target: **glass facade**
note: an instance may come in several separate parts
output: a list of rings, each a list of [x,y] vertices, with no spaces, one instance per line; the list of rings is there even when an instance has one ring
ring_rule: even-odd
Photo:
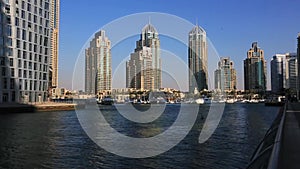
[[[208,82],[207,57],[207,51],[206,32],[202,28],[197,25],[197,26],[192,29],[189,33],[189,43],[188,54],[189,74],[189,92],[194,92],[196,88],[196,90],[201,91],[205,89],[208,89]]]

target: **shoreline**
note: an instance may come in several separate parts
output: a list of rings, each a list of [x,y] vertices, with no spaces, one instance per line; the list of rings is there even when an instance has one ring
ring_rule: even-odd
[[[15,113],[31,113],[42,112],[61,111],[68,111],[75,110],[78,105],[78,108],[82,107],[81,106],[74,103],[66,103],[48,102],[44,102],[46,103],[30,104],[26,104],[12,103],[0,104],[0,114]]]

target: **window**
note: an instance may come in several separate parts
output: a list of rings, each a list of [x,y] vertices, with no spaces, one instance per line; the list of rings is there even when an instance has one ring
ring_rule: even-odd
[[[27,11],[31,12],[31,4],[27,4]]]
[[[21,29],[17,28],[17,38],[20,38],[20,30]]]
[[[21,59],[18,59],[18,67],[21,68],[22,66],[22,64]]]
[[[15,81],[12,77],[10,80],[10,89],[14,89],[15,87]]]
[[[5,65],[5,58],[4,57],[0,57],[0,65]]]
[[[49,3],[47,2],[45,2],[44,8],[45,10],[49,10]]]
[[[44,39],[44,45],[45,47],[48,46],[48,38],[46,36]]]
[[[34,41],[34,43],[37,43],[37,38],[38,40],[37,35],[38,34],[35,34]]]
[[[22,79],[19,79],[19,88],[21,91],[22,87]]]
[[[13,47],[12,46],[12,39],[11,38],[7,38],[7,43],[6,41],[7,46]]]
[[[7,35],[10,36],[12,35],[12,30],[10,25],[8,25],[7,28]]]
[[[32,90],[32,81],[30,79],[30,84],[29,82],[30,86],[29,90]]]
[[[34,90],[38,89],[37,88],[37,81],[34,81]]]
[[[22,68],[27,68],[27,62],[25,60],[23,65],[24,67]]]
[[[3,78],[3,89],[7,89],[7,79],[5,78]]]
[[[6,48],[7,52],[8,57],[9,56],[13,56],[13,52],[12,48]]]
[[[29,32],[29,38],[28,36],[29,42],[32,42],[32,32]]]
[[[11,68],[11,77],[15,77],[15,73],[14,68]]]
[[[20,48],[20,40],[17,40],[16,43],[16,47],[19,48]]]
[[[29,78],[32,78],[32,71],[29,71]]]
[[[2,67],[2,76],[6,76],[6,68],[4,67]]]
[[[34,20],[33,20],[35,24],[37,21],[37,17],[38,16],[34,15]]]
[[[45,73],[43,73],[43,80],[47,80],[47,74]]]
[[[13,63],[13,58],[9,58],[10,67],[11,66],[15,65]]]
[[[19,26],[19,18],[16,17],[15,20],[15,26]]]
[[[39,15],[42,16],[42,9],[40,7],[39,11]]]
[[[21,13],[21,18],[24,19],[25,19],[25,11],[22,10]]]
[[[48,53],[49,49],[47,48],[45,48],[45,55],[48,55],[49,51]]]
[[[22,39],[25,40],[26,40],[26,30],[23,29],[22,34]]]
[[[22,76],[22,70],[20,69],[18,69],[18,77],[21,78]]]
[[[21,52],[22,51],[18,50],[18,58],[21,58]]]
[[[27,80],[25,80],[24,83],[24,90],[27,90],[28,84],[27,85]]]
[[[23,72],[23,78],[27,78],[27,71],[25,69]]]
[[[22,1],[22,9],[25,9],[25,3],[26,2]]]
[[[31,14],[29,12],[28,17],[28,21],[31,21]]]
[[[25,41],[23,43],[23,49],[26,50],[27,49],[27,45]]]
[[[26,51],[23,51],[23,59],[26,59],[27,58],[27,54]]]
[[[12,91],[11,94],[11,99],[13,103],[16,99],[15,95],[15,91]]]

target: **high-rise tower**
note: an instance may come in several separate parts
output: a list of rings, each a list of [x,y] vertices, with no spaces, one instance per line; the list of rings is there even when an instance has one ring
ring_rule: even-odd
[[[58,63],[59,45],[59,27],[60,9],[60,0],[52,0],[51,9],[51,20],[50,22],[52,31],[51,42],[51,51],[50,68],[50,77],[49,81],[50,81],[49,87],[54,88],[56,88],[58,85]]]
[[[136,47],[134,53],[131,53],[130,60],[126,62],[126,87],[144,90],[157,90],[161,88],[162,78],[161,66],[160,49],[160,42],[157,31],[150,23],[143,27],[140,37],[140,40],[136,42]]]
[[[299,94],[300,90],[300,33],[298,33],[297,42],[297,61],[298,59],[297,68],[298,72],[297,85],[297,99],[300,100],[300,92]]]
[[[96,95],[100,93],[110,93],[112,85],[111,82],[112,78],[111,51],[111,44],[110,40],[106,37],[105,33],[106,32],[102,30],[98,32],[97,32],[94,37],[91,41],[90,43],[90,47],[86,49],[85,54],[86,59],[85,62],[85,92],[89,94],[94,94]]]
[[[233,66],[234,66],[233,61],[231,61],[229,57],[222,57],[219,62],[218,65],[218,69],[215,70],[215,89],[218,89],[222,91],[227,91],[229,92],[235,89],[236,89],[236,71]]]
[[[264,58],[264,51],[258,47],[257,42],[252,42],[252,47],[248,50],[247,54],[247,58],[244,61],[244,86],[246,91],[254,92],[255,93],[263,91],[267,90],[266,89],[266,62]]]
[[[197,25],[197,26],[192,29],[189,33],[189,43],[188,54],[189,74],[189,92],[193,92],[196,88],[199,91],[206,89],[208,89],[208,86],[207,81],[208,83],[207,75],[208,71],[207,70],[207,49],[206,32],[202,28]]]
[[[8,1],[0,1],[0,63],[0,102],[39,102],[46,101],[49,79],[49,66],[51,58],[51,43],[52,31],[51,27],[52,15],[52,8],[54,1],[50,0],[39,1],[35,0],[28,1],[16,0],[12,0]]]

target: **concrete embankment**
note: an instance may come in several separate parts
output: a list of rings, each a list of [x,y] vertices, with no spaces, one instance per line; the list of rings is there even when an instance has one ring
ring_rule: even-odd
[[[74,110],[79,107],[82,107],[82,105],[78,106],[77,104],[73,103],[63,103],[45,102],[47,103],[31,104],[22,104],[10,103],[0,104],[0,113],[27,113],[38,112],[57,111],[63,111]]]

